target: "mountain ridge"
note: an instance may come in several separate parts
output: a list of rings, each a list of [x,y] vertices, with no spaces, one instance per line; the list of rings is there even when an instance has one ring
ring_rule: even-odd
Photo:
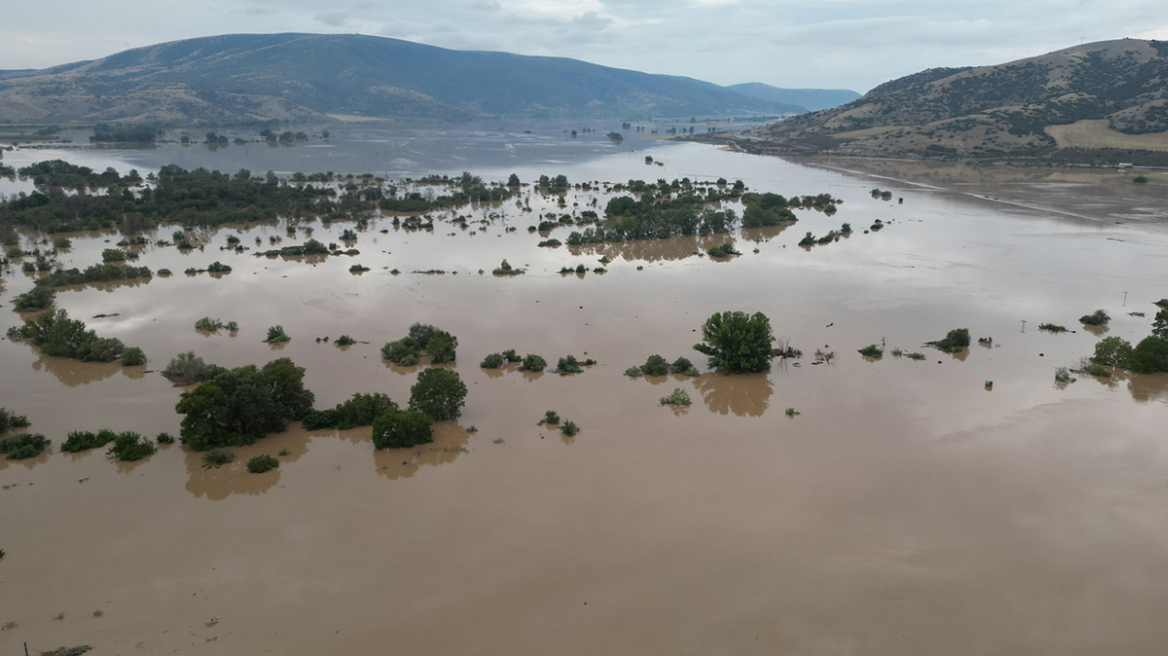
[[[804,111],[803,107],[744,95],[718,85],[686,77],[653,74],[607,67],[567,58],[526,56],[497,52],[452,50],[390,38],[357,35],[277,34],[231,34],[176,41],[127,50],[94,60],[67,63],[41,70],[0,71],[0,122],[89,122],[226,123],[270,120],[325,121],[328,113],[419,117],[460,120],[493,116],[683,116],[743,114],[790,114]]]

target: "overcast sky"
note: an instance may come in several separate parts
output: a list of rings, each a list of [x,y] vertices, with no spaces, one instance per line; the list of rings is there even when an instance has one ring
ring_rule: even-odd
[[[807,0],[768,2],[749,0],[431,0],[425,2],[344,0],[326,3],[306,0],[50,0],[48,5],[18,0],[0,0],[0,69],[37,68],[105,56],[125,49],[199,36],[244,32],[356,33],[394,37],[443,47],[570,57],[604,65],[697,78],[721,84],[757,81],[784,87],[850,88],[863,93],[879,83],[930,67],[992,64],[1043,53],[1080,43],[1126,37],[1168,39],[1168,11],[1163,0]]]

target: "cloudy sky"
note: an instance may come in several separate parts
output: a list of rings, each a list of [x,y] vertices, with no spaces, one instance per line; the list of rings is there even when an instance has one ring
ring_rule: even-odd
[[[49,0],[49,4],[0,0],[0,69],[35,68],[100,57],[129,48],[192,37],[241,32],[279,32],[356,33],[393,37],[456,49],[496,50],[532,55],[565,56],[616,67],[694,77],[722,84],[756,81],[784,87],[848,88],[863,92],[884,81],[931,67],[992,64],[1042,53],[1080,43],[1126,37],[1168,39],[1168,13],[1162,0],[699,0],[429,0],[425,2],[354,0],[317,1],[291,0]]]

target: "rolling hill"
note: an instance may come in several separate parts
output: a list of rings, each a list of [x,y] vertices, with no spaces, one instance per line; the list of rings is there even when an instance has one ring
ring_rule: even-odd
[[[280,34],[236,34],[185,40],[125,51],[104,58],[40,70],[0,72],[0,122],[88,122],[233,123],[265,120],[324,121],[329,113],[461,119],[490,116],[686,116],[755,113],[778,115],[805,111],[803,107],[746,95],[698,80],[604,67],[572,59],[524,56],[495,52],[457,51],[388,38],[354,35]]]
[[[859,99],[838,107],[792,117],[751,133],[774,149],[800,152],[825,151],[846,154],[886,156],[925,155],[993,158],[1065,155],[1070,148],[1095,157],[1100,151],[1139,150],[1168,152],[1168,42],[1126,39],[1087,44],[996,66],[931,69],[880,85]]]

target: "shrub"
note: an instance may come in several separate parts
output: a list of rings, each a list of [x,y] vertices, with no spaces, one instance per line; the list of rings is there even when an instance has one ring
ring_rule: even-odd
[[[119,249],[104,249],[102,252],[102,258],[103,262],[124,262],[127,258],[127,253]]]
[[[1168,340],[1168,307],[1158,311],[1154,317],[1151,331],[1154,336]]]
[[[686,406],[691,405],[691,399],[687,392],[679,388],[675,388],[675,390],[668,396],[661,398],[660,403],[662,404]]]
[[[876,358],[881,358],[883,354],[883,350],[874,343],[859,350],[859,353],[867,357]]]
[[[234,321],[229,321],[225,326],[226,330],[232,333],[239,332],[239,325]]]
[[[963,328],[949,331],[946,337],[935,344],[939,349],[947,353],[953,352],[969,346],[971,342],[969,330]]]
[[[916,361],[924,360],[927,357],[923,354],[918,352],[912,352],[914,353],[909,353],[905,356]]]
[[[172,275],[172,271],[167,268],[162,268],[157,271],[159,276],[168,276]]]
[[[663,356],[655,354],[649,357],[644,365],[640,367],[641,371],[647,376],[662,376],[667,375],[670,371],[670,366]]]
[[[1138,373],[1145,374],[1161,372],[1168,372],[1168,338],[1153,336],[1145,337],[1133,350],[1130,357],[1130,367]]]
[[[798,245],[803,246],[811,246],[816,243],[816,239],[811,232],[807,232],[803,238],[799,241]]]
[[[488,369],[497,369],[502,368],[505,362],[505,359],[503,355],[499,353],[493,353],[486,356],[480,365],[481,368]]]
[[[390,342],[383,346],[381,353],[383,358],[392,362],[400,366],[412,366],[417,364],[419,360],[418,354],[419,350],[416,346],[416,342],[409,338],[406,339]]]
[[[216,261],[208,266],[206,270],[210,273],[230,273],[233,269],[229,266]]]
[[[335,346],[349,346],[355,344],[356,340],[347,334],[343,334],[334,341]]]
[[[505,258],[499,267],[493,270],[493,275],[506,276],[525,274],[525,270],[517,268],[513,268]]]
[[[164,432],[158,434],[155,440],[157,444],[172,444],[176,442],[175,438],[171,434]]]
[[[290,340],[290,336],[285,333],[282,325],[276,325],[269,328],[267,334],[267,338],[263,341],[273,344],[286,342]]]
[[[399,407],[387,395],[380,393],[367,394],[357,393],[351,399],[339,404],[333,409],[311,412],[303,418],[302,425],[307,430],[316,430],[335,427],[341,430],[346,430],[357,427],[371,425],[377,417],[390,410]]]
[[[203,459],[203,468],[207,469],[220,467],[231,462],[235,459],[235,453],[224,451],[220,449],[214,449],[204,454]]]
[[[362,265],[358,263],[353,265],[349,269],[349,273],[362,273],[370,270],[370,268]]]
[[[521,362],[523,358],[517,355],[516,349],[509,349],[502,352],[502,356],[508,363],[512,363]]]
[[[117,434],[113,431],[109,429],[101,429],[96,433],[85,431],[73,431],[68,433],[65,441],[60,445],[60,451],[70,453],[75,453],[101,447],[113,441],[117,438]]]
[[[422,412],[434,420],[443,420],[456,418],[460,415],[468,390],[456,372],[438,368],[429,368],[420,373],[417,381],[411,388],[409,406],[410,410]]]
[[[70,239],[63,237],[58,237],[53,241],[54,248],[59,249],[67,249],[71,248],[72,244]]]
[[[1104,367],[1098,364],[1092,363],[1087,369],[1087,373],[1094,376],[1107,378],[1111,377],[1111,373]]]
[[[140,460],[156,452],[157,448],[152,442],[135,432],[126,431],[117,435],[112,444],[107,451],[107,456],[114,459],[125,462]]]
[[[704,342],[693,347],[708,356],[708,367],[730,374],[769,371],[772,346],[774,339],[768,318],[760,312],[749,316],[743,311],[717,313],[711,316],[703,326],[702,331]]]
[[[50,446],[51,442],[40,434],[21,433],[0,439],[0,454],[5,454],[7,460],[19,460],[35,457]]]
[[[1060,333],[1068,331],[1064,326],[1050,323],[1044,323],[1039,325],[1039,330],[1049,332],[1056,333]]]
[[[268,433],[284,431],[289,421],[300,420],[311,411],[315,395],[303,387],[304,369],[296,366],[288,357],[268,362],[262,369],[251,365],[224,372],[181,395],[175,411],[183,415],[181,440],[197,452],[217,447],[253,443]]]
[[[1097,343],[1092,360],[1101,365],[1125,368],[1129,367],[1133,349],[1131,344],[1122,338],[1115,336],[1110,336]]]
[[[741,253],[735,250],[731,244],[722,244],[706,250],[708,255],[713,258],[727,258],[736,255],[741,255]]]
[[[574,373],[581,373],[583,370],[576,357],[572,355],[569,355],[558,359],[557,370],[560,375],[566,375]]]
[[[224,327],[224,324],[218,319],[213,319],[209,317],[204,317],[195,322],[195,329],[207,332],[214,332]]]
[[[1067,383],[1072,381],[1073,379],[1067,367],[1060,367],[1056,369],[1055,380],[1060,383]]]
[[[1110,322],[1110,317],[1106,311],[1100,308],[1093,313],[1080,318],[1080,322],[1093,326],[1105,326]]]
[[[1145,184],[1150,180],[1146,176],[1142,175],[1138,175],[1133,178],[1133,183],[1138,184]]]
[[[577,424],[570,420],[565,420],[560,426],[560,432],[564,435],[570,437],[577,435],[580,430]]]
[[[541,372],[547,367],[547,363],[541,356],[534,354],[527,354],[518,368],[519,370],[535,372]]]
[[[903,350],[899,348],[895,348],[891,350],[891,355],[898,358],[903,356],[904,354]]]
[[[146,364],[147,360],[146,356],[141,348],[137,347],[128,347],[123,350],[120,360],[123,366],[137,366]]]
[[[696,376],[698,373],[696,368],[688,358],[680,357],[670,365],[670,373]]]
[[[545,412],[545,416],[536,424],[541,425],[549,424],[552,425],[558,425],[561,420],[559,416],[555,411],[550,410]]]
[[[792,407],[788,407],[785,411],[785,414],[789,417],[794,417],[800,414],[802,414]]]
[[[424,413],[408,410],[391,409],[380,416],[373,422],[373,444],[376,449],[395,448],[405,448],[432,442],[432,419]]]
[[[187,384],[203,382],[228,371],[222,367],[205,363],[203,359],[192,352],[185,352],[175,356],[163,371],[163,375],[171,379]]]
[[[642,375],[642,371],[640,367],[634,366],[627,369],[624,373],[626,376],[633,377],[637,377]]]
[[[26,293],[20,295],[15,298],[13,302],[13,306],[14,310],[23,312],[45,310],[52,306],[55,296],[55,291],[50,288],[38,286]]]
[[[4,432],[10,429],[27,427],[30,423],[26,416],[18,415],[4,408],[0,408],[0,432]]]
[[[266,454],[262,454],[253,457],[248,460],[246,467],[249,472],[258,474],[266,472],[279,467],[279,461],[273,456]]]

